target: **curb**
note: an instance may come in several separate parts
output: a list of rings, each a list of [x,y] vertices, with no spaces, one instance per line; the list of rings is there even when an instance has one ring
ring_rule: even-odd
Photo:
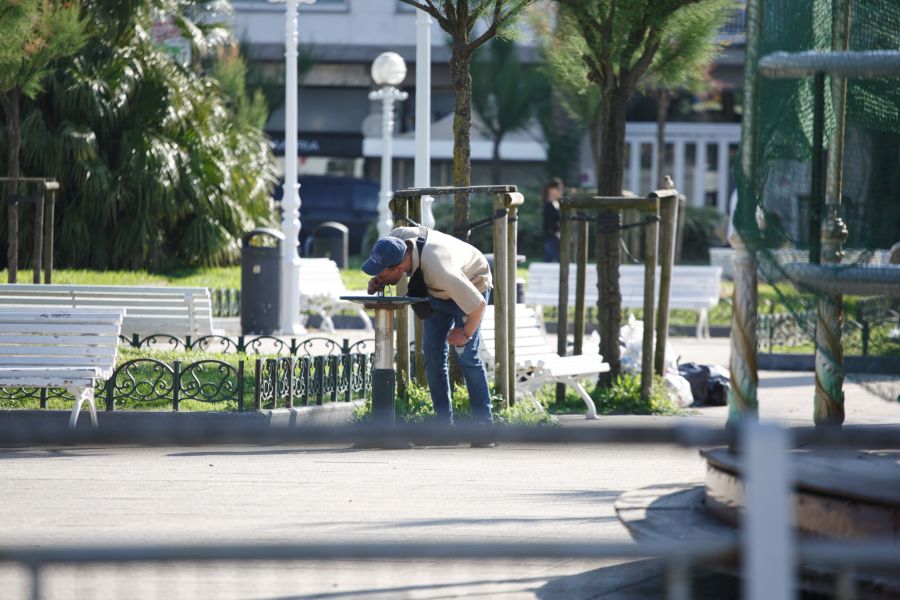
[[[242,420],[246,423],[266,424],[273,427],[290,427],[316,425],[342,425],[350,422],[363,401],[353,401],[320,405],[239,413],[233,412],[113,411],[98,411],[98,428],[113,429],[122,426],[134,427],[138,423],[149,427],[186,429],[192,424],[227,423],[232,423]],[[0,430],[18,428],[65,426],[72,412],[67,410],[0,410]],[[90,416],[83,410],[79,417],[76,429],[87,430],[91,428]]]

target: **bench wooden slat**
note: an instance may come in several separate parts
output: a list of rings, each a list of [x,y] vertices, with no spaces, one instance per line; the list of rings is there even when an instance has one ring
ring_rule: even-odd
[[[170,286],[99,286],[56,284],[47,285],[21,284],[0,284],[0,306],[48,307],[48,310],[60,310],[64,308],[123,308],[127,310],[121,329],[127,334],[139,334],[160,333],[184,336],[191,335],[196,337],[213,334],[211,297],[208,288],[189,288]]]
[[[668,308],[693,310],[698,312],[697,335],[708,334],[708,311],[718,305],[722,272],[721,266],[673,266]],[[559,265],[555,263],[531,263],[524,298],[526,304],[534,306],[557,305],[559,296]],[[644,265],[621,265],[619,269],[622,306],[630,308],[643,308]],[[596,264],[588,264],[586,269],[585,302],[588,306],[596,305],[598,297]],[[569,272],[569,306],[573,306],[575,301],[575,266],[571,264]],[[658,296],[661,269],[657,267],[655,282],[655,295]]]
[[[36,336],[23,335],[17,336],[16,335],[4,334],[2,343],[7,344],[39,344],[44,343],[62,345],[71,344],[71,336],[51,334]],[[112,336],[98,335],[91,338],[96,345],[116,345],[119,341],[118,336]],[[35,341],[34,337],[40,337],[39,341]]]
[[[74,426],[83,403],[88,402],[92,421],[96,426],[96,410],[93,394],[94,383],[97,379],[109,377],[115,366],[118,337],[125,313],[122,309],[101,310],[94,308],[81,308],[53,311],[32,307],[22,307],[0,311],[0,387],[62,387],[75,394],[76,399],[70,419],[70,426]]]
[[[3,356],[1,364],[7,366],[43,368],[47,366],[58,367],[82,367],[100,368],[104,369],[113,367],[116,359],[105,356],[85,357],[63,356],[47,356],[43,357],[25,356]]]
[[[60,324],[48,323],[38,323],[30,325],[25,323],[12,323],[10,324],[0,323],[0,335],[7,333],[45,333],[52,334],[59,331]],[[116,334],[120,329],[118,325],[113,323],[83,324],[77,323],[72,325],[65,325],[67,331],[74,333]]]
[[[24,313],[21,307],[16,310],[0,310],[0,322],[7,323],[35,322],[42,323],[121,323],[124,317],[124,311],[116,311],[108,309],[101,313],[80,309],[77,313],[73,313],[72,309],[52,310],[38,310],[28,306]]]
[[[102,356],[108,354],[110,344],[104,345],[95,345],[90,342],[85,342],[79,345],[64,346],[56,345],[33,345],[29,346],[19,345],[3,345],[3,338],[0,338],[0,356]]]

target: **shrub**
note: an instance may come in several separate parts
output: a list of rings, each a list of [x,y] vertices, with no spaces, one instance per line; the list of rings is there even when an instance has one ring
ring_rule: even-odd
[[[654,377],[648,401],[641,400],[641,379],[639,374],[626,373],[619,376],[610,387],[606,388],[598,386],[591,394],[599,414],[646,414],[669,415],[677,414],[681,412],[677,405],[670,397],[662,378]]]

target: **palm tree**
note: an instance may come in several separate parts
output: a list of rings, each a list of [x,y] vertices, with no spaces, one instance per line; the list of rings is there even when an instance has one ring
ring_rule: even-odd
[[[3,112],[6,128],[8,195],[11,199],[17,194],[20,174],[20,152],[22,140],[20,109],[23,99],[32,98],[40,92],[45,78],[51,73],[54,61],[77,51],[84,42],[83,29],[85,24],[79,17],[79,4],[67,2],[44,2],[37,0],[24,0],[16,2],[4,2],[0,7],[0,106]],[[15,284],[17,277],[19,235],[18,230],[18,209],[16,201],[9,201],[8,206],[7,232],[8,236],[8,281]]]
[[[60,263],[73,266],[158,268],[173,264],[199,265],[220,264],[237,259],[241,234],[256,223],[269,218],[268,191],[275,180],[271,154],[259,127],[261,104],[246,100],[242,86],[235,87],[234,65],[217,69],[228,87],[199,71],[199,59],[188,65],[179,64],[152,43],[149,32],[153,19],[149,0],[124,9],[95,2],[84,7],[93,26],[87,47],[49,81],[47,93],[36,97],[23,121],[25,160],[36,169],[62,179],[64,193],[57,233]],[[206,16],[202,26],[190,20],[188,12],[203,9],[203,3],[179,3],[174,22],[189,36],[195,56],[205,56],[228,40],[223,26]],[[232,55],[221,55],[218,63],[236,60]],[[243,66],[236,64],[237,77],[243,76]]]

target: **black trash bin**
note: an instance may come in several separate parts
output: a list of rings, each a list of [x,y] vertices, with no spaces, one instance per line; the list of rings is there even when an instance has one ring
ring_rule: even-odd
[[[340,269],[347,268],[349,263],[349,230],[347,226],[335,221],[327,221],[317,226],[312,232],[312,248],[311,257],[328,258],[334,261]]]
[[[280,231],[268,228],[259,228],[246,233],[242,239],[241,276],[241,305],[240,310],[242,335],[269,335],[279,332],[280,318],[281,246],[284,241],[284,234]]]

